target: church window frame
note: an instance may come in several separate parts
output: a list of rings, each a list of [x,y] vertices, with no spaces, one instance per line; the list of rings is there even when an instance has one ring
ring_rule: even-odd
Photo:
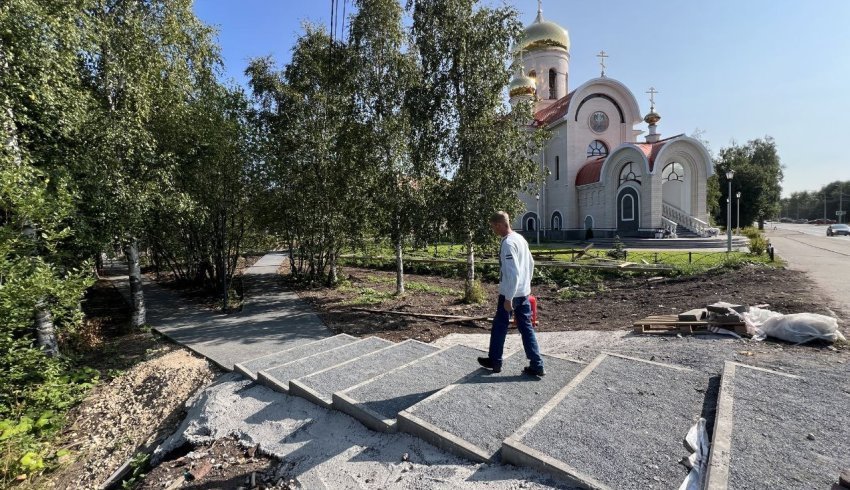
[[[673,161],[667,164],[662,171],[662,181],[666,183],[667,182],[676,181],[681,182],[685,182],[685,174],[684,167],[681,163]]]
[[[534,216],[530,216],[526,218],[525,227],[526,231],[532,232],[537,231],[536,228],[536,219]]]
[[[634,197],[630,194],[625,194],[620,198],[621,212],[620,216],[622,221],[635,221],[635,201]],[[626,203],[627,197],[630,205],[627,209]]]
[[[549,73],[549,99],[552,100],[557,99],[557,72],[554,68],[550,68]]]
[[[603,140],[595,139],[589,143],[586,152],[587,159],[598,156],[602,156],[604,157],[608,155],[609,149],[607,145]]]
[[[634,182],[641,186],[641,180],[640,182],[641,174],[639,173],[639,169],[636,169],[636,164],[632,161],[627,161],[621,168],[619,175],[619,185],[621,186],[628,182]]]
[[[553,211],[551,219],[551,230],[561,230],[562,228],[563,220],[560,211]]]

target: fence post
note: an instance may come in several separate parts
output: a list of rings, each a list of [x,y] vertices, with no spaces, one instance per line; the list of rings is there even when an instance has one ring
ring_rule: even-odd
[[[657,265],[658,261],[658,252],[655,252],[655,262]]]
[[[693,263],[692,262],[692,252],[690,251],[688,252],[689,256],[689,264]]]

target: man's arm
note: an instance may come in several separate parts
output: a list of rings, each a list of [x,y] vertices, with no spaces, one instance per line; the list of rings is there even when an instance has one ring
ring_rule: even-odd
[[[502,281],[500,284],[499,293],[505,297],[505,309],[511,311],[512,308],[508,306],[511,301],[516,295],[517,288],[519,285],[519,270],[517,264],[517,250],[515,245],[509,242],[503,247],[502,256]]]

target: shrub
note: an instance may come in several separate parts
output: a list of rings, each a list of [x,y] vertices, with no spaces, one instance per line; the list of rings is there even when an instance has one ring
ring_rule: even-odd
[[[486,298],[486,293],[481,285],[479,281],[473,281],[470,286],[467,287],[464,294],[463,301],[468,304],[480,304],[485,302]]]
[[[767,240],[761,235],[760,235],[750,238],[749,249],[750,253],[754,255],[762,255],[766,251],[768,244]]]
[[[762,233],[755,227],[749,226],[751,227],[746,227],[741,229],[741,234],[747,237],[752,240],[758,237],[762,237]]]

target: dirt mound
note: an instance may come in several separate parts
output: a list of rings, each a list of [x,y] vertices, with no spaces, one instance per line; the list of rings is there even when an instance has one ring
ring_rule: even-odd
[[[205,359],[197,357],[186,350],[172,345],[165,345],[149,355],[149,359],[138,364],[121,375],[94,389],[84,402],[69,415],[69,423],[57,446],[70,447],[74,452],[74,460],[67,468],[54,474],[49,482],[43,482],[38,486],[68,489],[96,488],[139,449],[169,434],[182,417],[185,402],[196,390],[210,382],[217,372]]]

